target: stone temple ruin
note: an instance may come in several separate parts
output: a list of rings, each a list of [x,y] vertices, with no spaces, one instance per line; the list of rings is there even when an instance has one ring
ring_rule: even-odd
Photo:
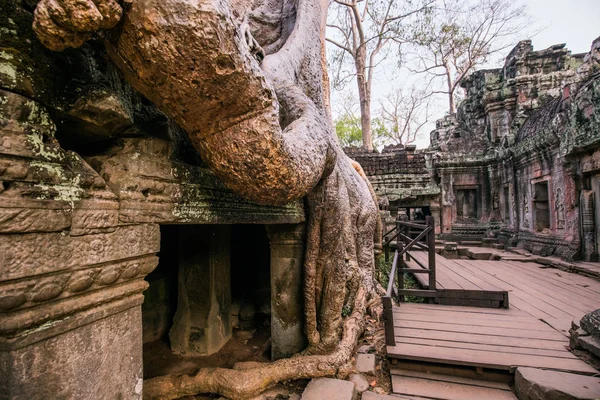
[[[373,184],[382,204],[395,216],[399,211],[414,219],[414,209],[423,210],[421,215],[432,215],[438,223],[437,232],[442,239],[462,241],[484,241],[496,243],[497,247],[520,247],[540,255],[555,255],[570,260],[598,261],[598,247],[600,243],[599,160],[600,152],[598,110],[600,83],[598,72],[600,52],[600,39],[596,39],[590,53],[573,55],[564,45],[556,45],[542,51],[534,51],[530,41],[521,41],[510,53],[503,68],[477,71],[461,83],[467,94],[457,112],[438,121],[430,137],[432,145],[424,150],[416,151],[414,146],[386,147],[382,153],[367,153],[349,147],[347,153],[361,164]]]
[[[180,127],[125,81],[97,42],[60,53],[49,51],[37,40],[31,28],[36,1],[4,0],[0,5],[0,305],[0,399],[141,399],[144,379],[172,371],[184,357],[213,361],[220,367],[235,362],[216,357],[240,328],[262,330],[268,340],[255,344],[270,349],[267,360],[286,358],[304,349],[303,259],[305,254],[307,206],[301,199],[282,206],[257,205],[233,193],[211,172]],[[379,155],[348,149],[347,154],[361,164],[379,196],[383,215],[434,216],[439,237],[468,240],[493,237],[498,244],[521,247],[542,254],[597,262],[600,237],[600,135],[600,40],[596,40],[589,55],[572,55],[562,45],[535,52],[528,41],[518,44],[502,69],[477,72],[462,83],[468,94],[457,114],[438,121],[429,149],[418,152],[413,146],[389,148]],[[149,364],[163,355],[168,361],[158,366]]]

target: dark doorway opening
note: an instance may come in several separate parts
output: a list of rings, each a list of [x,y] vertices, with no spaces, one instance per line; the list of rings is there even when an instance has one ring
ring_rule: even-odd
[[[474,187],[473,189],[456,189],[456,203],[457,217],[460,219],[473,219],[477,218],[478,211],[477,202],[477,191]]]
[[[543,181],[534,184],[534,196],[533,198],[534,208],[535,228],[537,232],[541,232],[545,229],[550,229],[550,217],[549,194],[548,181]]]
[[[234,328],[239,328],[247,330],[263,326],[269,326],[270,322],[271,293],[270,278],[270,249],[269,242],[264,225],[232,225],[231,279],[232,301],[232,313],[234,321]],[[236,314],[237,310],[239,318],[236,325]]]
[[[161,246],[158,266],[146,279],[150,286],[144,293],[145,298],[142,306],[144,375],[145,379],[167,374],[191,373],[201,367],[218,367],[231,368],[236,363],[242,361],[270,362],[270,248],[264,225],[163,225],[161,229]],[[208,325],[225,324],[231,328],[229,340],[215,348],[216,352],[205,355],[198,355],[177,351],[172,344],[174,320],[180,320],[178,314],[178,302],[186,291],[190,293],[189,303],[181,306],[191,308],[192,314],[200,309],[207,309]],[[194,340],[194,335],[204,335],[211,330],[197,329],[198,315],[192,315],[193,320],[190,341]],[[213,295],[206,298],[201,294],[208,290],[212,291]]]

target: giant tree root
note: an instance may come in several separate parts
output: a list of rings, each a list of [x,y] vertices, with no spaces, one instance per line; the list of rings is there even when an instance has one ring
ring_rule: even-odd
[[[366,309],[366,292],[363,288],[358,291],[355,300],[353,313],[343,322],[343,334],[338,346],[332,353],[321,355],[298,355],[292,358],[284,359],[256,368],[241,370],[218,368],[203,368],[193,375],[168,375],[154,378],[144,381],[143,400],[175,399],[180,397],[202,393],[216,393],[235,400],[248,398],[257,395],[279,382],[290,380],[330,376],[335,375],[340,367],[347,363],[351,358],[357,342],[364,330],[364,320]]]
[[[259,393],[280,381],[333,375],[350,360],[354,347],[364,328],[363,318],[368,307],[373,312],[378,311],[373,248],[379,241],[381,226],[374,194],[360,166],[352,164],[339,145],[326,111],[325,71],[321,62],[328,0],[264,0],[253,2],[238,0],[144,0],[132,2],[117,28],[107,35],[107,52],[128,82],[182,127],[208,167],[233,191],[253,201],[265,204],[285,204],[294,199],[305,198],[308,210],[304,279],[305,324],[308,346],[302,355],[246,370],[203,369],[194,375],[157,377],[145,382],[144,397],[148,399],[168,399],[200,393],[218,393],[234,399],[242,399]],[[54,50],[78,45],[99,27],[110,27],[113,20],[121,15],[113,0],[41,0],[36,10],[34,28],[43,43]],[[256,31],[248,32],[248,7],[256,6],[252,13]],[[261,64],[256,60],[257,50],[260,54]]]
[[[304,281],[306,330],[310,346],[301,354],[255,368],[239,370],[216,368],[205,368],[192,375],[168,375],[147,380],[144,384],[144,399],[172,399],[200,393],[217,393],[236,400],[251,397],[282,381],[337,375],[339,369],[350,361],[357,342],[364,330],[367,307],[379,313],[378,295],[374,278],[374,259],[373,255],[374,231],[378,216],[372,194],[367,188],[368,183],[343,154],[339,154],[333,171],[308,196],[309,213]],[[349,317],[342,318],[343,308],[353,310]]]

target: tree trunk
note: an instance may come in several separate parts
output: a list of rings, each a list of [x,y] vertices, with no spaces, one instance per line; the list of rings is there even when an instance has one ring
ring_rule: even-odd
[[[368,303],[377,306],[374,276],[374,246],[380,237],[377,204],[373,191],[359,166],[346,157],[338,143],[330,120],[326,115],[321,51],[323,46],[327,5],[327,0],[282,0],[283,6],[295,8],[295,20],[283,19],[277,24],[272,15],[285,7],[270,1],[271,8],[252,15],[254,22],[264,20],[251,36],[246,23],[248,2],[221,0],[143,0],[132,2],[118,28],[108,34],[107,51],[130,84],[153,102],[184,129],[208,166],[235,192],[259,203],[280,204],[305,196],[308,206],[306,249],[304,272],[305,322],[309,345],[302,355],[245,370],[201,369],[196,375],[156,377],[145,382],[144,399],[167,399],[205,392],[217,393],[235,399],[243,399],[257,394],[279,381],[335,374],[340,366],[348,361],[363,329],[363,317]],[[81,42],[77,34],[68,31],[74,23],[55,29],[62,20],[55,21],[51,15],[36,10],[34,28],[44,44],[56,49]],[[255,55],[262,52],[257,43],[274,32],[279,32],[281,44],[259,64]],[[353,309],[350,317],[342,317],[343,306]],[[52,0],[41,0],[37,7],[44,9]],[[114,0],[95,0],[93,5]],[[230,4],[241,9],[230,10]],[[369,134],[368,148],[372,148]]]
[[[373,150],[373,145],[371,125],[371,111],[370,102],[371,104],[370,90],[366,73],[366,54],[363,46],[358,52],[357,57],[355,62],[357,74],[357,79],[361,118],[361,125],[363,142],[363,146],[366,150],[371,151]]]
[[[448,89],[449,112],[450,116],[456,112],[454,96],[454,85],[450,71],[449,67],[446,67],[446,77]]]

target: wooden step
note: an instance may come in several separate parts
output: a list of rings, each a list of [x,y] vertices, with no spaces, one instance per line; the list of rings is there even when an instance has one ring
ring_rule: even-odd
[[[391,359],[392,368],[404,370],[453,376],[486,381],[501,382],[507,384],[511,384],[514,380],[514,375],[508,371],[481,368],[464,366],[453,365],[434,363],[422,362],[410,360]]]
[[[595,369],[578,359],[559,358],[543,356],[508,353],[496,353],[489,351],[466,349],[460,349],[438,346],[424,346],[419,344],[405,343],[397,343],[396,346],[387,346],[388,357],[395,357],[410,360],[445,363],[455,365],[477,366],[487,368],[513,371],[517,367],[521,366],[539,368],[551,369],[574,372],[583,374],[592,375],[598,373]]]
[[[516,400],[516,397],[506,383],[479,380],[447,375],[398,369],[393,368],[391,371],[393,393],[399,395],[418,396],[446,400]]]

